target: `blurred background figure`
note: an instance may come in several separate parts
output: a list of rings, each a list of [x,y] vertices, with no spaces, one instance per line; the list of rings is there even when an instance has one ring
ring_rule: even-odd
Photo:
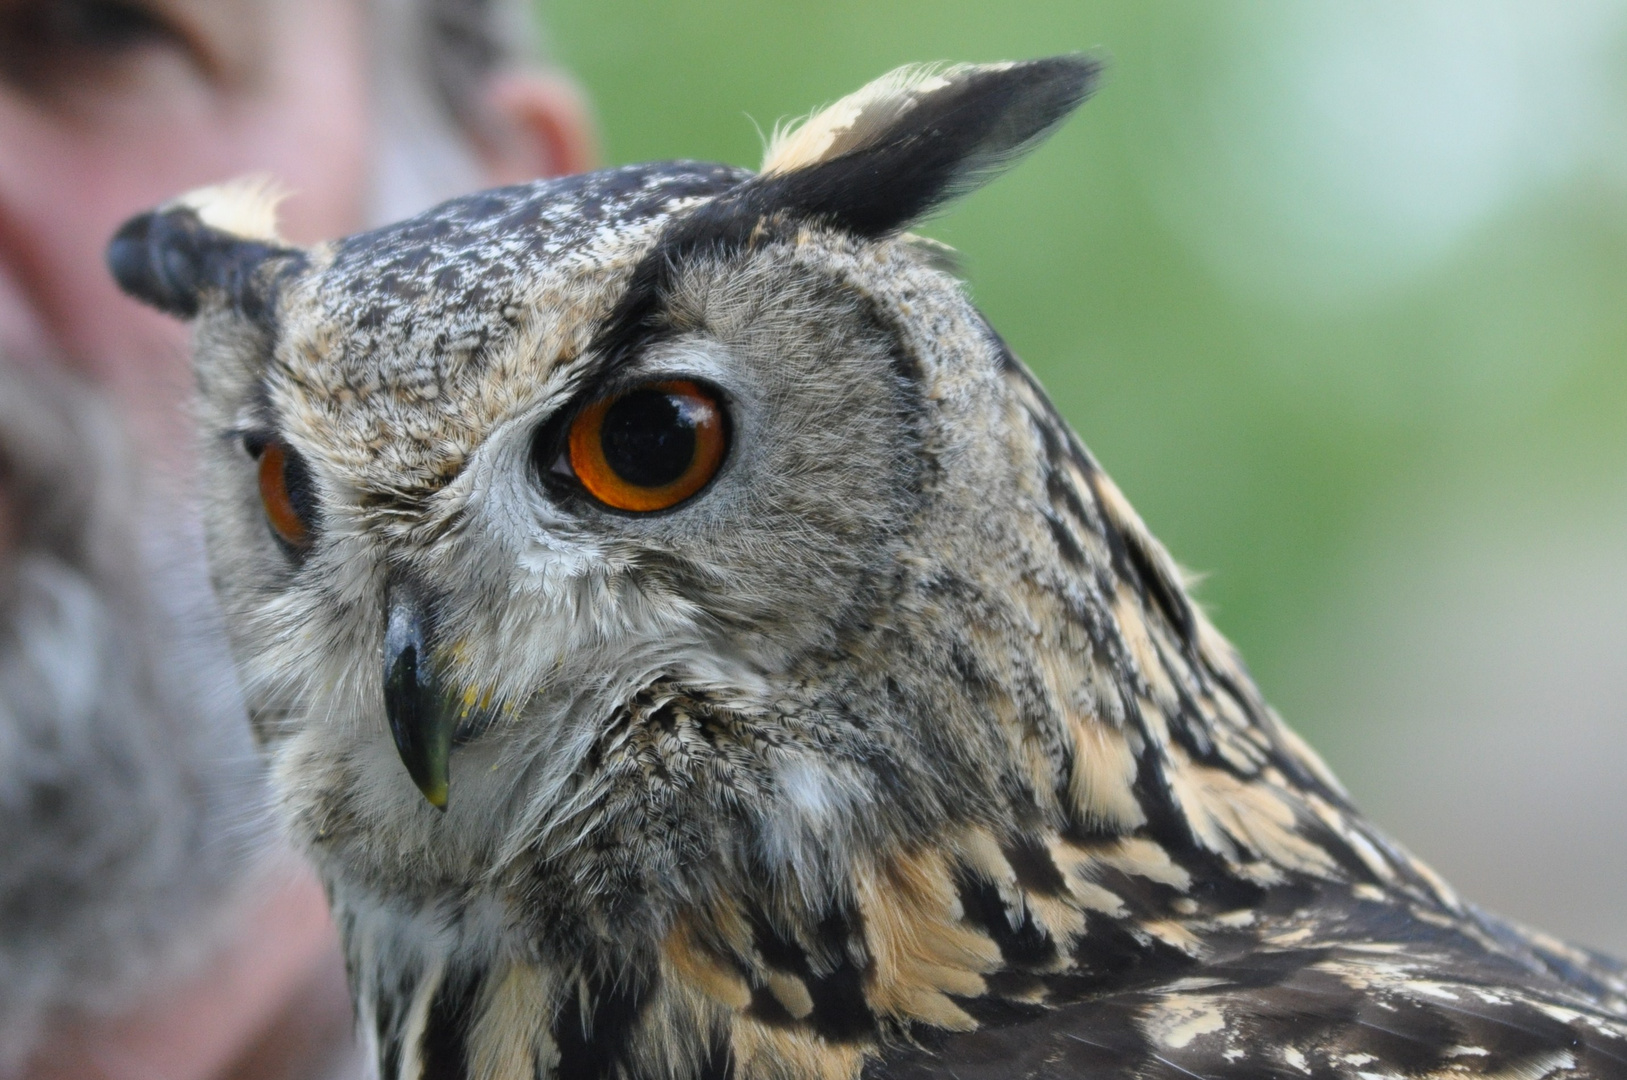
[[[1627,956],[1627,5],[1618,0],[1426,0],[1137,3],[1094,0],[899,0],[768,7],[736,0],[546,0],[555,56],[591,90],[613,162],[680,156],[754,164],[760,153],[757,131],[908,60],[983,60],[1097,48],[1110,59],[1106,88],[1023,167],[925,230],[959,248],[976,298],[1179,560],[1209,576],[1199,591],[1287,720],[1323,751],[1363,807],[1481,904]]]
[[[1418,0],[1167,3],[939,0],[763,5],[734,0],[545,0],[551,56],[591,91],[615,163],[670,156],[756,163],[760,129],[908,60],[983,60],[1099,48],[1110,60],[1108,87],[1024,167],[926,230],[961,249],[976,297],[1179,560],[1210,575],[1201,592],[1286,718],[1324,751],[1359,803],[1478,902],[1621,955],[1627,948],[1627,450],[1627,0]],[[401,215],[459,190],[586,165],[585,123],[568,83],[532,74],[525,0],[0,0],[0,781],[0,1049],[66,1076],[321,1076],[349,1023],[318,892],[265,847],[257,776],[212,627],[186,490],[186,351],[169,322],[116,295],[101,266],[101,245],[123,217],[203,182],[263,170],[299,194],[285,205],[287,232],[302,242]]]
[[[0,1075],[141,1078],[343,1076],[356,1070],[343,972],[319,887],[277,841],[214,617],[188,490],[187,347],[179,328],[119,295],[103,269],[102,248],[119,222],[184,190],[246,173],[268,173],[287,189],[286,231],[304,241],[342,234],[477,187],[584,169],[593,155],[584,110],[570,82],[540,70],[527,5],[510,0],[0,0]]]

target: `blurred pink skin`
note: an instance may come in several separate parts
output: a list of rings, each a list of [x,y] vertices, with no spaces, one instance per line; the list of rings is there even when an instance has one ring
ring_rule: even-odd
[[[185,411],[189,382],[186,327],[121,295],[104,269],[103,245],[123,220],[191,188],[250,173],[269,174],[294,195],[283,205],[282,231],[294,241],[309,242],[360,228],[371,177],[370,59],[364,3],[356,0],[0,0],[0,362],[68,365],[109,390],[147,468],[185,473],[189,440]],[[130,1016],[76,1023],[48,1041],[35,1075],[83,1078],[161,1076],[171,1080],[282,1075],[296,1066],[279,1031],[313,1031],[311,1012],[349,1024],[337,946],[319,887],[306,876],[242,914],[243,937],[184,985],[160,987]],[[594,156],[585,110],[570,84],[561,78],[507,74],[489,87],[490,124],[480,151],[493,182],[582,170]],[[0,571],[14,548],[17,514],[0,461]]]
[[[285,205],[285,230],[295,239],[317,239],[357,227],[368,181],[369,103],[361,6],[320,0],[153,0],[153,30],[122,45],[77,41],[66,31],[46,43],[61,71],[19,71],[0,95],[0,326],[0,339],[9,354],[65,359],[108,387],[128,409],[128,422],[145,449],[171,459],[186,443],[179,407],[188,385],[185,327],[124,297],[112,283],[101,257],[107,239],[122,221],[187,189],[250,172],[267,172],[298,194]],[[20,8],[53,6],[25,2],[5,5]]]
[[[323,892],[312,877],[301,874],[243,915],[244,929],[234,944],[217,956],[194,978],[170,988],[124,1016],[76,1021],[49,1037],[31,1065],[29,1080],[130,1080],[149,1077],[167,1080],[242,1080],[315,1075],[330,1067],[334,1045],[340,1045],[352,1017],[343,967]]]

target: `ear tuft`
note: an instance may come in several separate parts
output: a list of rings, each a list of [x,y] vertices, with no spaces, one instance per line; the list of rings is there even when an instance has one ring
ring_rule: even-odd
[[[210,228],[246,239],[275,244],[284,243],[277,229],[277,207],[291,193],[270,175],[258,174],[243,177],[188,192],[159,209],[187,208],[195,212],[202,223]]]
[[[255,322],[266,323],[272,315],[283,278],[306,264],[304,253],[281,242],[275,231],[275,210],[280,194],[267,180],[253,178],[195,191],[126,222],[109,242],[105,259],[115,279],[126,294],[185,320],[196,317],[207,303],[219,304]]]
[[[898,231],[956,196],[984,182],[1047,135],[1091,93],[1098,81],[1101,64],[1087,56],[1071,55],[1029,61],[944,67],[914,66],[897,69],[791,127],[774,133],[760,176],[752,182],[751,202],[761,208],[820,218],[863,235],[875,236]]]
[[[1071,55],[999,64],[900,68],[811,116],[803,124],[774,132],[762,172],[669,221],[656,245],[639,262],[621,300],[599,328],[593,347],[615,357],[625,355],[661,325],[663,296],[681,265],[702,252],[717,255],[747,250],[760,241],[812,223],[871,239],[894,236],[946,201],[983,182],[1047,135],[1094,90],[1102,65],[1087,56]],[[917,255],[938,268],[956,272],[944,251],[908,240]]]

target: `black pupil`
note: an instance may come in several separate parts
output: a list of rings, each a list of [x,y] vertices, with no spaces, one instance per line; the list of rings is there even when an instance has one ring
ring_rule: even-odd
[[[632,485],[648,488],[663,487],[681,478],[694,460],[697,440],[694,421],[682,397],[662,390],[636,390],[617,400],[605,413],[601,426],[601,445],[605,461],[619,478]]]

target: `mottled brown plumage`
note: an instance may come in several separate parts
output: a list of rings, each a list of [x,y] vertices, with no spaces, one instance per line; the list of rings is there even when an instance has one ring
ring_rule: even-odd
[[[1627,978],[1620,965],[1482,915],[1357,814],[1325,767],[1266,707],[1233,651],[1189,598],[1174,564],[930,250],[902,230],[1050,130],[1090,89],[1093,64],[1063,59],[891,75],[777,140],[762,173],[683,163],[634,167],[468,196],[400,225],[305,250],[239,235],[219,192],[132,221],[110,253],[125,288],[179,314],[196,316],[212,554],[254,717],[292,829],[328,882],[364,1027],[385,1077],[889,1077],[1627,1077]],[[657,495],[697,437],[674,387],[695,387],[727,413],[728,454],[698,492],[655,512],[615,510],[582,475],[580,425],[643,394],[626,442],[601,447]]]

